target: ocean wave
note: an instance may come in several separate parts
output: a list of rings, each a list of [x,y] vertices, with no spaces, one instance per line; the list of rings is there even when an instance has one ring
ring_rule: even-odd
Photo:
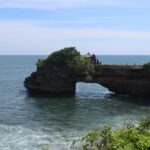
[[[14,126],[2,125],[1,123],[0,128],[0,149],[3,150],[39,150],[43,147],[46,147],[50,149],[56,150],[60,150],[73,149],[73,146],[71,149],[71,142],[69,141],[65,141],[65,137],[64,139],[61,134],[58,132],[51,134],[51,135],[40,130],[34,130],[19,126]]]

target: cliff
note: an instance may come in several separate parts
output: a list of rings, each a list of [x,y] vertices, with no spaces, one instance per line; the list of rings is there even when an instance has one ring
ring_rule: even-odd
[[[108,88],[109,90],[119,94],[124,94],[138,96],[146,97],[150,97],[150,73],[149,69],[144,69],[142,65],[134,65],[136,66],[130,65],[99,65],[95,66],[95,73],[93,76],[93,81],[94,81]]]
[[[60,94],[70,93],[74,94],[75,90],[76,78],[72,75],[69,74],[64,68],[52,65],[47,68],[46,66],[44,69],[36,71],[37,72],[32,73],[30,77],[26,78],[24,84],[25,86],[29,91],[30,92],[42,94],[46,93],[47,94]]]

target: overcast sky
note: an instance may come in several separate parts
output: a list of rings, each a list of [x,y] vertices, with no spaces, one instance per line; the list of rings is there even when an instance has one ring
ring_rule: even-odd
[[[90,52],[97,54],[116,55],[114,54],[139,55],[150,55],[150,0],[52,0],[0,0],[0,54],[3,55],[17,55],[33,55],[50,54],[52,51],[60,49],[64,47],[74,46],[83,53]]]

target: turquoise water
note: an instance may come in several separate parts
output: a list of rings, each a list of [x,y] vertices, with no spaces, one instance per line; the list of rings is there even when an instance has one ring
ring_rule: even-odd
[[[139,119],[145,117],[150,117],[150,103],[143,102],[147,99],[143,99],[126,96],[118,96],[111,93],[104,87],[97,84],[93,84],[77,83],[76,93],[75,97],[62,98],[52,97],[37,97],[29,95],[23,85],[24,80],[31,72],[35,71],[35,64],[38,58],[44,57],[46,56],[0,56],[0,150],[39,150],[42,146],[46,146],[53,150],[63,150],[76,149],[71,144],[72,141],[80,136],[90,129],[91,129],[109,122],[113,127],[118,127],[128,120],[136,122]],[[139,64],[150,61],[150,56],[97,56],[104,63],[123,64],[130,63],[135,64],[135,63]]]

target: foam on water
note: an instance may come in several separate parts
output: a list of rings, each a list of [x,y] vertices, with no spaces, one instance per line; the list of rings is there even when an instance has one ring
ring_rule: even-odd
[[[51,149],[56,150],[62,150],[67,148],[70,149],[71,145],[72,142],[69,142],[74,139],[70,139],[70,141],[65,141],[67,140],[58,132],[56,132],[52,134],[46,133],[40,130],[31,130],[31,129],[20,126],[14,126],[2,125],[1,123],[0,128],[0,149],[3,150],[31,150],[29,149],[35,150],[39,150],[44,146]]]

